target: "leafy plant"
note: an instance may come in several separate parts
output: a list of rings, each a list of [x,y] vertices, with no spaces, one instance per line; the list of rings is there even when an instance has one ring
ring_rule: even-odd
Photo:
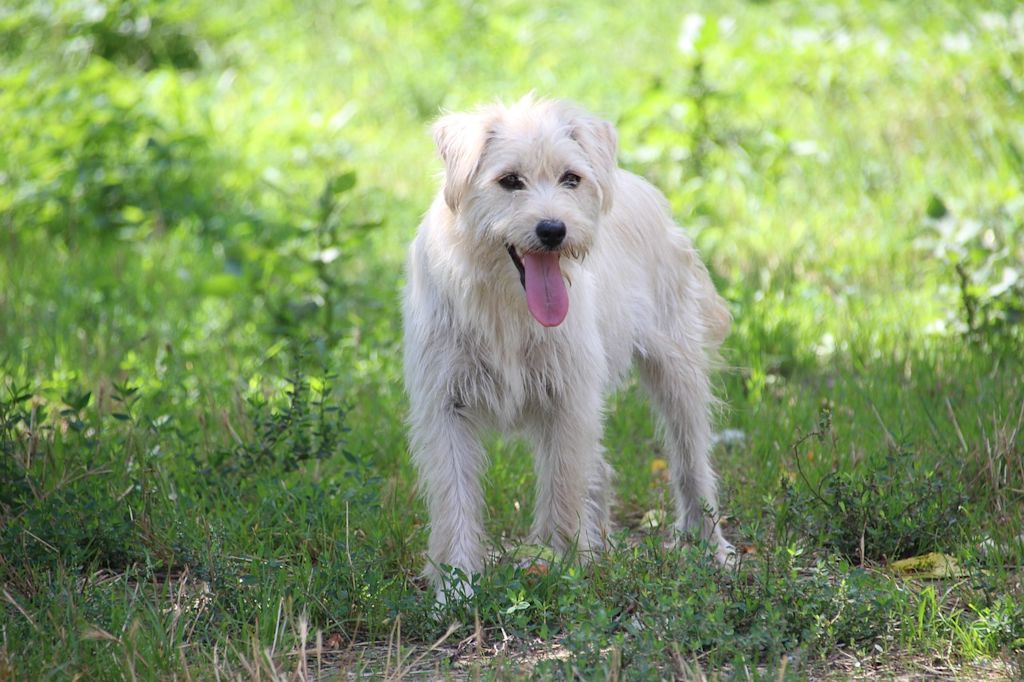
[[[348,428],[345,423],[346,409],[334,394],[334,376],[326,375],[312,379],[307,375],[300,357],[291,373],[285,380],[287,386],[282,401],[272,402],[258,392],[252,392],[247,399],[253,439],[239,439],[231,450],[221,450],[207,462],[196,460],[201,471],[241,481],[257,472],[291,473],[309,460],[322,461],[340,455],[354,465],[360,461],[344,447]]]
[[[853,562],[862,564],[866,561],[883,562],[939,550],[954,549],[959,545],[963,528],[967,521],[967,498],[959,472],[951,467],[936,468],[924,463],[914,452],[905,449],[867,457],[853,470],[836,470],[814,484],[802,470],[800,446],[809,438],[826,439],[830,433],[831,406],[822,409],[818,428],[793,445],[793,457],[800,475],[795,485],[783,478],[780,503],[776,515],[776,529],[785,542],[806,536]]]
[[[214,206],[223,206],[216,170],[220,165],[205,140],[187,128],[172,126],[153,107],[146,94],[146,84],[127,75],[108,61],[96,59],[88,61],[82,69],[50,74],[41,87],[25,87],[34,76],[26,72],[0,72],[0,121],[7,128],[24,130],[22,135],[5,141],[5,154],[0,155],[0,170],[8,180],[0,189],[0,216],[14,225],[33,225],[55,237],[73,241],[90,236],[148,236],[189,220],[203,224],[215,213]]]
[[[942,198],[933,193],[926,209],[926,232],[920,243],[948,265],[955,274],[961,306],[957,327],[970,337],[975,339],[998,335],[1012,334],[1024,324],[1024,214],[1024,194],[991,209],[979,211],[973,215],[953,211]]]
[[[89,393],[71,392],[65,399],[67,407],[61,410],[55,423],[41,407],[29,411],[22,408],[32,397],[27,387],[7,385],[8,397],[0,403],[0,471],[4,473],[0,493],[0,508],[4,513],[4,522],[0,527],[0,572],[10,578],[27,569],[62,566],[74,569],[90,566],[121,569],[141,559],[144,555],[132,509],[141,510],[141,495],[137,485],[124,486],[125,476],[93,457],[97,426],[86,426],[82,413],[90,401]],[[78,450],[90,454],[64,462],[67,452]],[[50,472],[58,466],[63,470],[60,477],[54,477]],[[115,496],[113,487],[121,488]]]

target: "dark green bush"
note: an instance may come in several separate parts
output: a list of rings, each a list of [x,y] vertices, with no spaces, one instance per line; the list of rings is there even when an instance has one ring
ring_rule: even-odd
[[[82,412],[90,402],[90,394],[72,392],[63,399],[67,407],[54,414],[40,405],[30,406],[33,395],[27,387],[7,385],[5,398],[0,401],[0,507],[3,517],[0,532],[0,574],[34,569],[95,567],[122,569],[145,557],[140,528],[134,516],[143,512],[141,489],[124,475],[123,469],[107,466],[124,444],[113,434],[100,451],[96,438],[96,425],[83,422]],[[68,470],[59,479],[50,475],[58,462]],[[110,421],[132,418],[126,413],[117,412]],[[129,402],[130,397],[119,392],[116,397]],[[123,409],[130,411],[130,404],[122,403]]]
[[[82,72],[49,76],[44,87],[25,87],[38,76],[27,71],[0,74],[0,119],[6,129],[23,131],[5,142],[6,154],[0,157],[0,170],[7,178],[6,189],[0,189],[0,216],[15,227],[27,225],[67,239],[88,235],[114,236],[124,231],[152,234],[192,219],[201,229],[214,214],[223,209],[216,173],[219,167],[204,139],[184,129],[168,126],[144,99],[142,82],[127,78],[107,61],[92,61]]]
[[[94,0],[90,2],[41,2],[37,0],[22,0],[0,15],[0,43],[6,56],[17,56],[31,48],[42,49],[42,42],[61,51],[68,59],[81,60],[96,56],[122,66],[148,70],[165,66],[180,69],[193,69],[199,66],[206,41],[193,21],[189,8],[155,0]]]
[[[112,495],[102,477],[95,481],[91,476],[39,499],[21,498],[12,510],[13,516],[0,532],[0,552],[12,565],[6,569],[24,570],[29,566],[36,568],[61,565],[71,568],[92,567],[122,569],[144,558],[138,527],[132,518],[131,507],[139,507],[139,494],[133,491],[121,499]]]
[[[963,539],[962,531],[967,521],[966,509],[967,497],[957,471],[933,468],[913,453],[905,451],[861,462],[857,471],[838,471],[827,476],[816,485],[802,478],[796,484],[784,483],[776,518],[777,530],[783,536],[812,538],[815,543],[856,563],[863,561],[885,562],[929,552],[955,549]]]

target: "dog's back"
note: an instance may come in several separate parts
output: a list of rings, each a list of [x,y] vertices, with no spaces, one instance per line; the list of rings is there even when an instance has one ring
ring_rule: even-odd
[[[698,344],[708,353],[714,353],[729,334],[732,318],[724,301],[717,292],[706,267],[688,236],[672,221],[668,202],[660,191],[643,178],[624,170],[619,170],[616,175],[615,201],[603,221],[598,246],[607,262],[599,266],[610,272],[619,273],[604,298],[624,295],[623,288],[635,290],[627,294],[651,307],[642,313],[649,319],[636,322],[635,327],[644,331],[656,319],[658,328],[675,338],[699,336]],[[691,310],[695,315],[680,314],[682,309]]]

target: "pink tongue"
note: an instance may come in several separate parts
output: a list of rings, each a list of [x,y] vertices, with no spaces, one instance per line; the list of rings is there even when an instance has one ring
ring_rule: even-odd
[[[559,254],[551,252],[524,253],[521,258],[525,272],[525,285],[528,308],[537,321],[547,327],[557,326],[565,319],[568,309],[568,296],[559,266]]]

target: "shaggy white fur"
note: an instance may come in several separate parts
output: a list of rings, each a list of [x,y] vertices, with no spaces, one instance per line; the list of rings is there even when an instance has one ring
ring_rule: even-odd
[[[604,400],[635,364],[663,426],[679,531],[697,530],[716,546],[718,558],[725,563],[734,552],[716,524],[716,480],[709,462],[713,398],[708,376],[716,351],[729,330],[730,316],[690,241],[673,222],[666,199],[650,183],[616,166],[617,136],[612,126],[563,101],[538,101],[528,97],[510,106],[492,105],[470,113],[444,115],[434,126],[435,141],[445,165],[444,185],[429,210],[409,251],[407,286],[404,293],[405,378],[411,404],[410,445],[431,516],[427,571],[444,600],[438,568],[444,563],[470,574],[483,570],[485,557],[481,477],[487,460],[480,438],[488,428],[524,434],[533,444],[537,489],[532,541],[563,551],[574,543],[582,557],[605,546],[610,523],[612,471],[604,459],[601,441]]]

